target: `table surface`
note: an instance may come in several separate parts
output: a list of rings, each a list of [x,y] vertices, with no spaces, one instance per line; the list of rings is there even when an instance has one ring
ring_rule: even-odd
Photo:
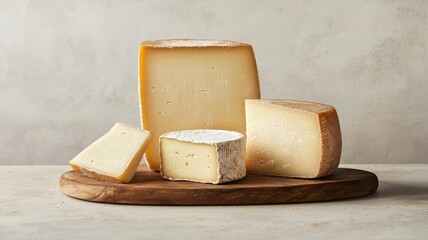
[[[82,201],[65,196],[60,191],[58,181],[61,174],[71,169],[69,166],[0,166],[0,239],[97,239],[105,237],[109,239],[243,239],[283,239],[287,238],[310,239],[428,239],[428,164],[379,164],[375,165],[363,164],[344,164],[340,167],[358,168],[374,172],[379,177],[379,189],[374,195],[358,199],[330,202],[276,205],[222,206],[145,206],[102,204]]]

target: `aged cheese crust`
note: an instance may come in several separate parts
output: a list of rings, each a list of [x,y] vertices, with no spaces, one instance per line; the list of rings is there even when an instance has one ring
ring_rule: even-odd
[[[316,178],[327,176],[331,174],[338,168],[340,161],[342,146],[342,141],[340,125],[338,116],[336,111],[334,107],[330,107],[327,111],[321,112],[318,115],[320,123],[321,132],[322,140],[322,159],[320,163],[320,167],[319,172]]]
[[[159,142],[166,138],[174,139],[179,141],[200,144],[215,145],[218,158],[217,177],[216,181],[203,181],[187,178],[172,178],[165,175],[162,170],[162,151],[160,151],[161,162],[160,167],[161,176],[169,180],[178,180],[207,183],[218,184],[234,181],[241,179],[246,176],[245,159],[245,136],[239,132],[220,130],[207,130],[203,129],[201,130],[189,130],[165,133],[159,138]]]
[[[141,46],[149,48],[188,48],[195,47],[199,48],[210,47],[246,47],[251,46],[248,44],[234,41],[226,40],[218,40],[196,39],[164,39],[166,40],[161,40],[145,41],[141,43]]]
[[[73,169],[75,171],[82,174],[83,176],[87,176],[87,177],[102,181],[114,183],[122,183],[120,180],[112,176],[110,176],[97,172],[93,170],[86,169],[77,165],[73,164],[70,164],[70,165]]]

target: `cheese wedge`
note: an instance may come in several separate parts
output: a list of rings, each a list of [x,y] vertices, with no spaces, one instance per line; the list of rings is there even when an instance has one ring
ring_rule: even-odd
[[[89,177],[104,181],[128,183],[132,178],[138,166],[149,143],[151,136],[151,134],[147,131],[121,123],[116,123],[110,131],[90,145],[73,159],[70,162],[71,167],[77,172]]]
[[[161,40],[143,42],[140,47],[139,78],[139,87],[142,127],[152,133],[155,139],[167,132],[192,129],[220,129],[236,131],[245,134],[245,99],[255,99],[260,98],[260,90],[256,63],[252,47],[248,44],[231,41],[201,40]],[[146,162],[152,170],[159,170],[159,144],[156,140],[149,145],[146,154]]]
[[[243,134],[234,131],[216,130],[187,130],[185,131],[171,132],[161,135],[160,140],[161,174],[164,178],[171,180],[180,180],[218,184],[232,181],[240,179],[246,175],[245,162],[245,138]]]
[[[278,176],[304,178],[316,178],[329,175],[337,169],[340,160],[342,143],[340,126],[338,116],[334,107],[324,104],[309,102],[286,100],[246,100],[247,137],[247,155],[246,166],[249,173]]]

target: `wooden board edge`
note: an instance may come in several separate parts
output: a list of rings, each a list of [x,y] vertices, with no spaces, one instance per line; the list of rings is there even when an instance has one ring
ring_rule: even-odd
[[[332,201],[338,201],[365,197],[371,195],[377,191],[379,184],[378,178],[374,173],[362,170],[358,170],[371,174],[367,180],[358,182],[358,188],[352,187],[352,194],[340,195],[335,195],[335,189],[328,189],[329,185],[336,185],[346,189],[346,182],[338,183],[325,184],[323,191],[328,192],[327,197],[311,200],[300,193],[301,198],[289,199],[285,201],[280,197],[276,200],[271,197],[276,196],[286,195],[288,191],[284,191],[283,187],[273,187],[264,189],[270,193],[261,194],[259,191],[256,196],[250,192],[243,190],[240,197],[242,199],[239,203],[227,200],[228,191],[214,191],[202,197],[196,195],[190,199],[188,197],[191,189],[179,189],[176,191],[180,198],[172,201],[168,197],[169,193],[157,190],[155,197],[150,197],[150,193],[146,196],[134,198],[129,198],[129,196],[122,196],[118,190],[113,186],[90,185],[86,186],[79,183],[78,181],[64,177],[68,172],[61,175],[59,184],[62,192],[67,196],[81,200],[92,202],[117,204],[140,205],[186,206],[202,206],[225,205],[260,205],[283,204],[308,203]],[[313,185],[315,191],[320,191],[319,186]],[[219,199],[219,194],[223,195]],[[95,193],[93,193],[95,187]],[[227,199],[224,201],[221,199]]]

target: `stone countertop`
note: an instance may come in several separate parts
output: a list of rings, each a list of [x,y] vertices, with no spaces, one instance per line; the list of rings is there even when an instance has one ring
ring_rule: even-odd
[[[61,193],[58,183],[61,174],[71,169],[69,166],[0,166],[0,239],[98,239],[102,238],[115,239],[277,239],[293,238],[308,239],[428,239],[428,164],[365,165],[345,164],[340,166],[373,171],[379,177],[379,189],[374,195],[357,199],[331,202],[276,205],[222,206],[145,206],[102,204],[82,201],[65,196]]]

